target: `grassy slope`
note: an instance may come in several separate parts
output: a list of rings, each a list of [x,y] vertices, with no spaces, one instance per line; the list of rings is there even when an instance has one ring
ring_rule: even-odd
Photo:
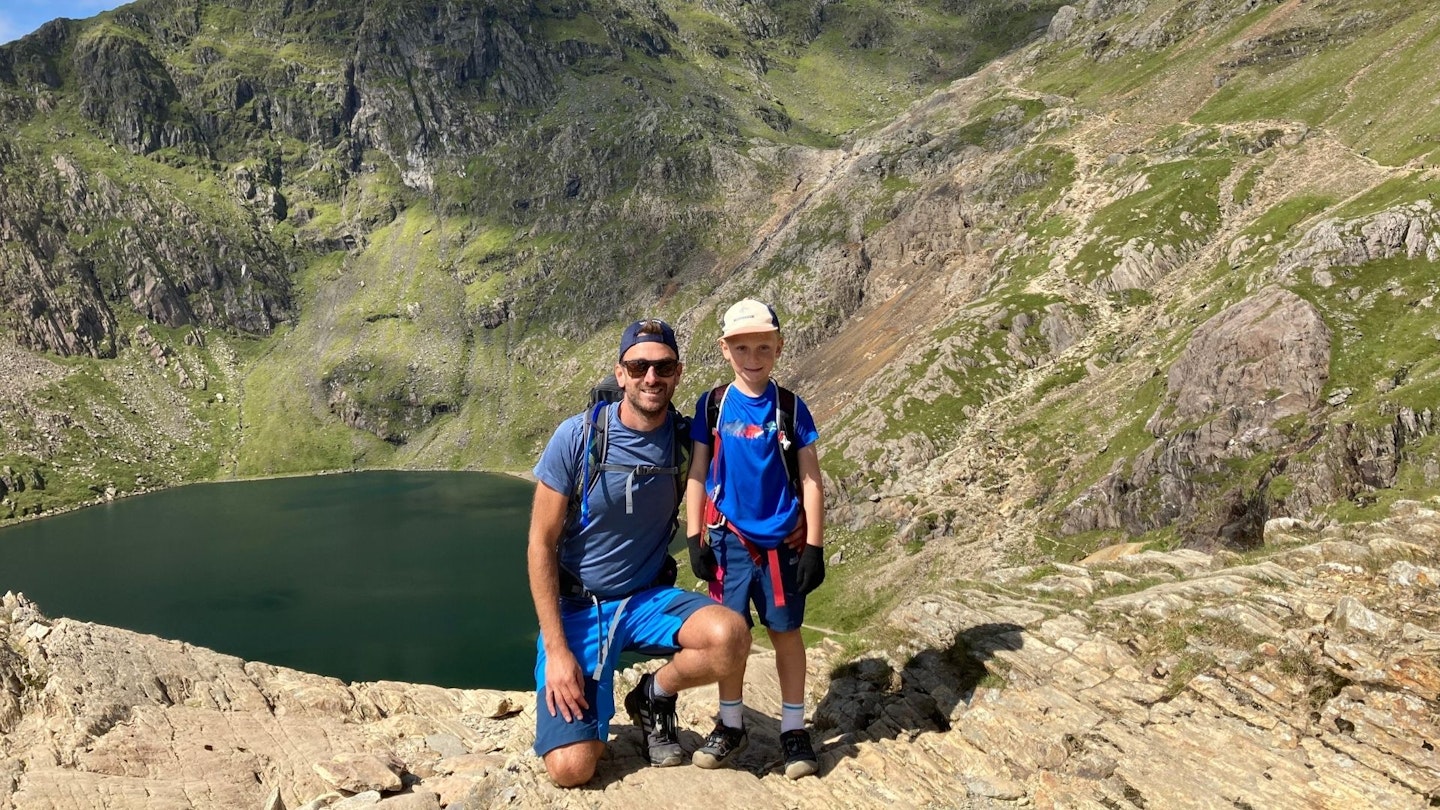
[[[1162,373],[1198,322],[1264,283],[1284,247],[1325,216],[1361,217],[1434,194],[1435,106],[1427,77],[1438,35],[1432,19],[1404,3],[1270,3],[1196,27],[1185,22],[1186,4],[1150,3],[1141,16],[1102,22],[1120,34],[1157,26],[1176,32],[1169,44],[1096,58],[1085,34],[1035,47],[1014,86],[991,88],[978,104],[934,110],[926,120],[947,159],[977,148],[996,157],[969,181],[982,202],[1008,205],[1011,221],[979,223],[1000,270],[976,298],[927,327],[927,344],[871,381],[883,394],[860,410],[839,408],[826,428],[825,468],[835,477],[911,476],[893,465],[892,448],[917,437],[947,449],[990,437],[1019,452],[978,475],[986,488],[1015,473],[1004,509],[1049,516],[1111,469],[1123,469],[1155,440],[1144,427],[1165,393]],[[553,426],[608,364],[614,322],[631,306],[690,323],[712,310],[710,266],[729,267],[769,205],[728,211],[709,187],[665,185],[631,144],[638,135],[681,146],[679,168],[703,159],[691,138],[706,119],[677,114],[709,96],[718,98],[734,131],[709,133],[756,176],[784,189],[791,179],[764,146],[850,144],[850,133],[871,133],[942,79],[984,62],[991,52],[954,44],[963,33],[997,34],[933,15],[937,4],[907,3],[906,31],[874,27],[876,3],[848,2],[811,41],[789,28],[756,43],[694,4],[667,3],[678,52],[661,57],[591,58],[569,77],[554,105],[513,139],[439,177],[433,198],[402,192],[388,158],[371,154],[381,171],[361,184],[333,190],[325,154],[293,180],[293,198],[316,209],[310,225],[278,229],[307,238],[332,235],[392,204],[400,215],[370,234],[359,251],[302,256],[299,321],[261,344],[236,344],[244,379],[225,389],[227,408],[209,396],[185,394],[208,448],[173,463],[176,478],[384,466],[526,468]],[[1440,376],[1424,349],[1433,317],[1410,304],[1429,290],[1424,262],[1395,261],[1336,271],[1343,283],[1321,289],[1305,277],[1294,283],[1348,339],[1338,342],[1330,388],[1353,387],[1353,418],[1371,420],[1432,397]],[[815,271],[802,262],[860,233],[874,235],[929,188],[933,166],[899,143],[886,146],[887,176],[802,213],[794,240],[746,278],[756,288]],[[1184,266],[1155,288],[1071,300],[1092,333],[1075,351],[1032,367],[1011,355],[1007,338],[1015,312],[1038,312],[1113,271],[1117,248],[1138,240],[1184,252]],[[428,380],[427,395],[459,402],[398,447],[336,421],[320,383],[332,370],[358,358],[381,370],[378,400],[410,373]],[[598,133],[591,152],[618,191],[581,213],[526,189],[517,176],[557,179],[538,145],[570,134],[577,120]],[[910,498],[913,515],[940,523],[973,517],[966,484],[941,480],[933,504]],[[217,178],[175,156],[180,169],[144,162],[117,164],[117,181],[152,171],[219,199]],[[96,363],[73,361],[82,370],[63,389],[72,403],[119,401]],[[246,46],[241,21],[208,20],[205,42],[236,59],[265,60],[268,55]],[[878,533],[836,527],[836,542],[853,559],[889,560],[883,523]],[[1115,532],[1067,537],[1040,530],[1039,552],[1069,559],[1119,537]],[[817,604],[817,622],[847,628],[883,606],[883,596],[848,604]],[[607,42],[605,30],[585,15],[541,26],[552,41]],[[458,326],[507,296],[520,313],[497,329]],[[1361,307],[1342,293],[1355,286],[1403,288],[1407,296],[1368,296]],[[328,55],[298,47],[286,56],[319,77]],[[610,111],[639,97],[659,111],[650,119]],[[1293,134],[1303,124],[1306,138],[1255,147],[1269,129]],[[693,220],[653,213],[678,199],[698,212]],[[1429,486],[1413,464],[1402,473],[1403,493]],[[1380,394],[1373,383],[1404,368],[1407,384]],[[233,397],[243,395],[243,440],[226,445],[237,424]],[[852,452],[850,438],[870,430],[881,442]],[[225,380],[209,348],[194,355]],[[536,205],[523,217],[510,208],[523,195]],[[1144,540],[1172,544],[1174,530],[1160,530]],[[920,383],[935,386],[935,397],[904,393]],[[105,149],[75,150],[100,166]],[[584,316],[578,325],[557,322],[571,310]],[[916,581],[950,575],[932,567]],[[1310,48],[1286,52],[1296,36]]]
[[[1264,282],[1277,254],[1307,227],[1328,215],[1355,220],[1433,194],[1433,179],[1418,167],[1433,156],[1434,144],[1416,134],[1427,128],[1428,112],[1396,126],[1405,109],[1433,110],[1432,91],[1419,68],[1438,35],[1433,19],[1403,3],[1325,3],[1311,11],[1265,6],[1165,49],[1098,63],[1081,47],[1057,48],[1026,84],[1037,89],[1073,94],[1077,103],[1154,134],[1137,144],[1151,188],[1111,202],[1083,224],[1095,234],[1070,265],[1088,279],[1114,259],[1109,248],[1154,231],[1191,238],[1228,240],[1239,232],[1254,244],[1239,267],[1226,262],[1193,267],[1181,287],[1143,308],[1147,317],[1193,325],[1197,306],[1214,313]],[[1304,282],[1295,289],[1315,302],[1331,325],[1347,337],[1336,344],[1329,390],[1352,386],[1363,393],[1351,402],[1352,418],[1386,420],[1402,404],[1422,409],[1436,378],[1419,337],[1433,326],[1434,314],[1413,305],[1433,286],[1423,275],[1427,261],[1393,260],[1339,272],[1344,281],[1325,293]],[[1144,424],[1159,402],[1158,378],[1133,388],[1120,383],[1122,373],[1104,374],[1092,385],[1071,388],[1074,365],[1059,363],[1053,371],[1071,395],[1053,399],[1015,425],[1011,440],[1033,444],[1030,463],[1061,490],[1046,495],[1050,504],[1068,504],[1085,485],[1154,442]],[[1271,121],[1292,130],[1296,122],[1312,128],[1311,139],[1334,139],[1350,151],[1332,165],[1328,151],[1305,144],[1254,153],[1247,138],[1216,137],[1205,132],[1255,132]],[[1261,44],[1257,64],[1232,65],[1222,60],[1246,50],[1236,44],[1317,31],[1339,32],[1300,57],[1277,56]],[[1150,336],[1141,362],[1164,367],[1183,345],[1188,329]],[[1061,557],[1079,557],[1118,534],[1049,539]],[[1376,397],[1374,382],[1402,368],[1416,372],[1407,388]],[[1048,462],[1046,447],[1077,449],[1081,468]],[[1351,285],[1368,290],[1391,288],[1411,293],[1369,297],[1359,306],[1346,298]],[[1224,85],[1199,92],[1176,77],[1224,75]],[[1308,153],[1319,171],[1300,178],[1288,173],[1299,154]],[[1257,183],[1268,185],[1260,207],[1242,205]],[[1416,494],[1417,473],[1406,473],[1400,496]],[[1100,170],[1119,181],[1131,161]],[[1226,199],[1219,189],[1228,177],[1240,199]],[[1161,545],[1174,542],[1173,532],[1161,529],[1152,539]],[[1180,216],[1201,229],[1185,235]],[[1428,457],[1425,448],[1415,448],[1414,460]],[[1189,142],[1177,155],[1176,142]]]
[[[1015,216],[1002,229],[977,224],[978,234],[1001,245],[995,273],[979,295],[925,329],[926,336],[869,379],[865,392],[827,422],[825,468],[837,479],[906,492],[895,527],[935,525],[959,544],[974,540],[1018,556],[1074,559],[1126,536],[1117,530],[1062,536],[1047,522],[1106,472],[1132,470],[1133,460],[1156,442],[1145,424],[1163,401],[1165,371],[1200,322],[1274,279],[1276,258],[1327,216],[1356,221],[1433,195],[1432,146],[1412,128],[1379,126],[1405,109],[1434,110],[1433,89],[1420,68],[1437,32],[1432,16],[1403,3],[1270,4],[1187,28],[1183,4],[1152,4],[1139,16],[1100,22],[1065,41],[1036,46],[1023,71],[1004,70],[981,102],[958,110],[957,140],[991,150],[1000,164],[975,161],[953,175],[981,198],[989,187]],[[1288,284],[1315,303],[1337,334],[1328,392],[1354,388],[1346,408],[1314,418],[1381,425],[1403,407],[1426,409],[1438,378],[1426,355],[1435,321],[1426,261],[1398,259],[1337,271],[1336,286],[1322,290],[1304,279]],[[1078,346],[1033,368],[1010,354],[1010,315],[1036,309],[1061,290],[1091,330]],[[1115,269],[1121,245],[1175,247],[1181,264],[1149,288],[1097,296],[1092,284]],[[1434,491],[1423,471],[1436,446],[1427,439],[1405,449],[1399,484],[1392,490],[1331,507],[1345,518],[1381,511],[1391,500]],[[876,577],[941,584],[968,563],[935,564],[939,552],[888,564]],[[1176,32],[1166,46],[1096,55],[1088,45],[1102,27],[1119,40],[1146,29]],[[1204,474],[1207,483],[1253,487],[1277,456],[1271,451]],[[1065,120],[1018,141],[1001,138],[995,122],[1020,110],[1039,121],[1038,99]],[[897,451],[930,443],[941,456],[922,472],[896,464]],[[1172,547],[1181,537],[1171,525],[1137,539]],[[866,319],[907,320],[886,301]],[[910,131],[937,130],[938,115],[908,121]],[[928,188],[921,178],[899,205],[913,204]],[[950,393],[925,393],[936,378],[949,378]],[[1279,44],[1300,38],[1308,45],[1289,54]],[[906,165],[904,146],[886,165]],[[862,387],[836,378],[834,385],[854,392]],[[1288,485],[1283,475],[1273,483],[1278,498]],[[1022,248],[1009,241],[1019,231],[1029,240]],[[1391,292],[1354,297],[1352,290]],[[857,542],[842,531],[838,546]]]

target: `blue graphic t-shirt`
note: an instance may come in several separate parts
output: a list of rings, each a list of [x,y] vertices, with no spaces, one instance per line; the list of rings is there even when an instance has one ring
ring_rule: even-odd
[[[588,492],[589,522],[584,528],[567,524],[560,546],[560,565],[578,576],[585,588],[602,596],[629,593],[654,581],[658,576],[672,533],[671,519],[678,502],[674,475],[665,474],[631,476],[625,472],[609,470],[602,472]],[[619,420],[617,405],[608,405],[599,417],[609,419],[607,462],[615,465],[669,467],[673,462],[674,427],[668,423],[653,432],[640,432],[629,429]],[[584,414],[569,417],[557,428],[533,471],[536,478],[558,493],[572,494],[581,475],[585,457]],[[627,514],[627,488],[631,510]]]
[[[721,443],[719,463],[713,463],[716,448],[711,447],[712,463],[707,473],[706,491],[715,497],[717,509],[747,538],[762,547],[775,547],[799,524],[804,510],[799,494],[790,492],[778,434],[778,387],[772,380],[762,397],[750,397],[732,384],[723,392],[717,427]],[[806,447],[818,440],[818,431],[806,404],[797,396],[795,400],[795,435],[787,438],[798,447]],[[710,391],[698,398],[691,430],[693,440],[709,445],[713,442],[706,420]]]

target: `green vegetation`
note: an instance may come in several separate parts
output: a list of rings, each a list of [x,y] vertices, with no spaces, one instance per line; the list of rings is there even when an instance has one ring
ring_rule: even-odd
[[[1207,61],[1217,50],[1226,46],[1270,9],[1263,6],[1212,30],[1195,24],[1185,13],[1197,7],[1150,3],[1135,16],[1121,14],[1119,22],[1146,30],[1154,30],[1153,26],[1164,21],[1151,47],[1127,50],[1114,48],[1115,40],[1108,35],[1098,42],[1070,40],[1054,45],[1034,83],[1036,89],[1075,97],[1079,103],[1104,105],[1130,94],[1168,88],[1195,75],[1206,75],[1209,71]],[[1197,35],[1202,38],[1197,47],[1173,47],[1177,43]]]
[[[1240,205],[1248,204],[1259,177],[1263,172],[1263,166],[1255,165],[1246,169],[1241,177],[1236,183],[1232,189],[1231,195],[1233,203]]]
[[[1332,198],[1315,195],[1300,195],[1286,200],[1265,211],[1248,226],[1245,232],[1248,236],[1259,237],[1265,241],[1277,241],[1295,230],[1303,223],[1320,213],[1328,210],[1335,202]]]
[[[877,0],[846,0],[827,9],[822,28],[812,39],[801,33],[810,26],[805,3],[789,2],[778,4],[777,13],[785,22],[781,41],[760,41],[774,65],[764,76],[765,85],[815,137],[805,142],[815,145],[833,145],[832,139],[850,132],[864,131],[894,115],[936,83],[968,73],[1023,41],[1030,33],[1029,23],[1061,5],[1052,1],[1032,6],[1029,14],[1019,14],[1003,0],[959,4],[943,2],[910,4],[903,10]]]
[[[1143,640],[1144,646],[1139,652],[1142,661],[1149,666],[1164,660],[1167,669],[1166,694],[1170,698],[1183,691],[1193,678],[1210,670],[1217,664],[1216,650],[1251,650],[1268,639],[1250,632],[1235,623],[1223,620],[1202,618],[1195,610],[1164,619],[1140,618],[1131,623],[1137,638]]]
[[[1440,46],[1440,36],[1411,5],[1395,0],[1369,4],[1365,14],[1354,14],[1344,4],[1316,9],[1316,22],[1257,39],[1233,61],[1231,69],[1242,75],[1227,82],[1195,117],[1200,122],[1290,119],[1323,126],[1385,163],[1399,164],[1434,152],[1438,145],[1431,136],[1440,124],[1440,112],[1433,109],[1421,87]],[[1385,104],[1375,105],[1373,99],[1385,99]]]
[[[328,416],[316,385],[302,374],[302,369],[282,362],[261,362],[245,379],[244,437],[238,449],[234,474],[241,477],[327,470],[346,470],[358,467],[384,467],[392,451],[378,438],[355,431]]]
[[[1080,560],[1101,548],[1118,543],[1134,541],[1125,532],[1114,530],[1095,530],[1066,536],[1062,535],[1037,537],[1037,549],[1044,558],[1066,563],[1070,563]]]
[[[1068,561],[1124,536],[1118,531],[1059,537],[1052,518],[1109,472],[1129,477],[1158,441],[1145,424],[1165,403],[1166,371],[1200,321],[1267,285],[1285,284],[1316,304],[1335,334],[1327,396],[1349,387],[1348,399],[1280,425],[1285,447],[1200,465],[1193,477],[1209,493],[1253,493],[1277,462],[1318,463],[1336,450],[1327,424],[1379,432],[1440,395],[1440,367],[1429,357],[1435,289],[1422,256],[1324,269],[1276,267],[1323,218],[1355,231],[1377,213],[1429,203],[1437,116],[1423,90],[1439,41],[1426,15],[1396,0],[1241,9],[1162,1],[1080,18],[1064,40],[1038,35],[1057,2],[928,0],[695,4],[549,3],[521,10],[459,5],[460,27],[428,5],[386,0],[365,8],[322,1],[297,8],[144,8],[81,24],[54,63],[58,88],[19,60],[0,88],[12,124],[0,144],[5,186],[36,200],[16,224],[53,274],[59,318],[90,281],[120,322],[117,361],[64,360],[71,377],[41,389],[47,418],[70,419],[42,459],[38,420],[8,429],[0,454],[17,468],[50,470],[47,502],[89,500],[112,478],[141,475],[150,483],[374,466],[523,469],[610,361],[615,327],[636,312],[661,313],[690,332],[683,402],[722,369],[706,335],[724,299],[740,290],[782,301],[798,347],[782,370],[828,398],[822,468],[865,494],[903,480],[902,459],[946,452],[979,429],[1007,449],[978,473],[984,485],[939,481],[944,498],[1013,485],[1039,522],[1034,552]],[[187,305],[216,312],[200,329],[148,327],[173,353],[162,368],[127,341],[143,320],[128,300],[148,268],[194,270],[182,294]],[[1436,442],[1418,434],[1403,448],[1398,486],[1334,507],[1337,514],[1372,514],[1396,497],[1423,494]],[[114,76],[115,105],[84,95],[86,63],[104,44],[139,67],[153,59],[165,74]],[[1046,306],[1058,303],[1078,319],[1077,343],[1056,362],[1041,326]],[[846,634],[887,607],[882,599],[836,600],[821,621]],[[292,300],[263,311],[261,265],[285,274]],[[915,496],[907,518],[953,526],[956,507]],[[1271,501],[1314,497],[1298,472],[1269,480]],[[954,81],[1026,43],[1023,68]],[[159,413],[170,450],[127,436]],[[887,559],[924,561],[923,541],[885,541]],[[1152,548],[1180,545],[1184,528],[1164,527],[1139,538]],[[875,359],[866,379],[844,367],[847,344]],[[161,133],[160,146],[137,142],[132,125]],[[372,43],[354,33],[387,27],[395,39]],[[175,362],[207,387],[180,388]],[[902,351],[874,351],[888,334],[907,341]],[[1135,272],[1115,277],[1123,254]]]
[[[855,633],[874,624],[876,619],[886,613],[896,605],[900,595],[893,590],[873,588],[873,566],[892,555],[893,533],[888,527],[876,526],[857,532],[838,527],[827,527],[826,549],[833,562],[835,553],[841,554],[842,562],[828,566],[825,586],[807,597],[806,624],[845,634]]]
[[[1413,338],[1433,328],[1434,316],[1420,301],[1440,291],[1433,276],[1433,265],[1424,259],[1395,258],[1373,261],[1359,267],[1331,269],[1334,284],[1324,288],[1305,283],[1296,288],[1319,308],[1334,331],[1329,385],[1333,390],[1348,386],[1360,392],[1356,405],[1372,399],[1379,383],[1406,379],[1415,366],[1433,361],[1433,346]]]
[[[1331,213],[1335,218],[1343,220],[1362,218],[1401,206],[1413,206],[1422,200],[1431,201],[1440,193],[1440,179],[1422,172],[1407,172],[1382,183],[1348,200]]]
[[[1044,214],[1075,181],[1076,159],[1070,151],[1051,145],[1041,145],[1020,154],[1010,166],[1008,187],[1009,195],[1009,205],[1028,209]],[[1038,232],[1044,231],[1043,223]]]
[[[1151,166],[1144,172],[1146,187],[1105,207],[1091,221],[1090,228],[1096,235],[1078,254],[1071,267],[1089,282],[1115,269],[1122,248],[1169,249],[1173,257],[1188,254],[1194,245],[1211,235],[1220,222],[1218,182],[1230,173],[1232,164],[1229,158],[1204,158],[1194,160],[1180,160]]]
[[[543,17],[539,32],[547,41],[557,43],[570,41],[602,46],[608,44],[609,39],[602,25],[593,16],[586,14],[578,14],[570,18]]]

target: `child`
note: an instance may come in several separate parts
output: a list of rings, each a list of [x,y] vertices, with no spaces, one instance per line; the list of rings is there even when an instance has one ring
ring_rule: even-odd
[[[781,730],[786,776],[795,780],[819,769],[809,733],[804,727],[806,659],[801,629],[806,596],[824,580],[823,525],[823,490],[814,442],[819,436],[805,403],[770,378],[783,346],[777,315],[769,305],[747,298],[729,308],[722,319],[721,351],[735,373],[733,382],[700,396],[691,430],[694,443],[686,501],[691,566],[697,576],[710,582],[710,595],[751,620],[751,606],[772,640],[782,697]],[[698,767],[717,768],[749,745],[742,719],[744,669],[719,681],[718,724],[691,759]]]

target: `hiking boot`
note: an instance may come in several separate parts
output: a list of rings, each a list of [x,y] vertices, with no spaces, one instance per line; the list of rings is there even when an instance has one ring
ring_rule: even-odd
[[[640,728],[645,736],[649,760],[653,766],[673,766],[682,763],[683,756],[677,733],[676,697],[652,698],[650,690],[653,674],[646,673],[624,699],[624,706],[632,723]]]
[[[748,745],[748,736],[744,728],[731,728],[718,721],[700,748],[696,750],[692,756],[692,761],[696,766],[707,769],[718,768],[736,755],[745,750]]]
[[[780,739],[785,753],[785,776],[791,780],[815,773],[818,769],[818,762],[813,749],[809,732],[804,729],[795,729],[781,734]]]

